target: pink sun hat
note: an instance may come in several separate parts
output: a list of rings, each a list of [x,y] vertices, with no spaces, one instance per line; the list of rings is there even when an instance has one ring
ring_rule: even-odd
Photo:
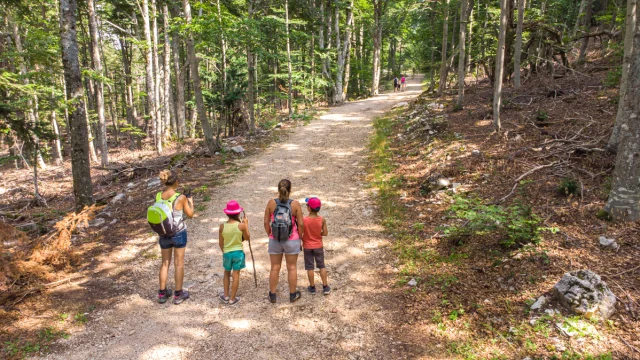
[[[241,213],[244,209],[240,206],[238,202],[234,200],[230,200],[226,205],[226,208],[224,209],[223,210],[225,214],[230,215],[236,215]]]

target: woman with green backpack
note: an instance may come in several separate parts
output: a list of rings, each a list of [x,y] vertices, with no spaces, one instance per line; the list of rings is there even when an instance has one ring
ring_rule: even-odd
[[[162,304],[166,302],[172,294],[170,289],[165,289],[172,256],[174,257],[175,279],[174,304],[179,304],[190,297],[188,291],[182,289],[184,274],[184,258],[187,241],[187,228],[184,222],[184,215],[191,219],[194,214],[193,200],[189,194],[181,194],[176,191],[179,183],[177,173],[172,170],[164,170],[158,175],[161,181],[165,186],[165,190],[156,194],[156,202],[148,209],[147,217],[152,229],[158,233],[162,257],[162,262],[159,275],[159,281],[158,302]]]
[[[291,181],[284,179],[278,183],[278,198],[272,199],[267,204],[264,215],[264,228],[269,238],[268,249],[271,264],[269,284],[269,298],[271,303],[276,303],[276,290],[279,278],[283,254],[285,258],[287,267],[290,298],[290,302],[296,302],[301,296],[301,292],[296,290],[297,280],[297,259],[301,249],[301,242],[304,232],[303,214],[301,206],[298,201],[289,199],[291,192]]]

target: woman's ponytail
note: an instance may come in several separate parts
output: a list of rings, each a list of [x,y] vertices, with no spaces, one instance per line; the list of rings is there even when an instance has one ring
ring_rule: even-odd
[[[291,190],[291,183],[288,179],[283,179],[279,182],[278,187],[279,199],[281,202],[285,202],[289,200],[289,198]]]

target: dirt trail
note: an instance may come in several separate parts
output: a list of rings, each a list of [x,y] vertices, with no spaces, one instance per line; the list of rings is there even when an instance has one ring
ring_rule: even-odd
[[[420,92],[420,77],[408,82],[407,92],[391,93],[333,108],[310,125],[297,128],[286,142],[275,144],[262,154],[241,160],[238,165],[249,167],[232,182],[214,189],[206,210],[189,223],[189,240],[186,254],[185,285],[191,291],[191,299],[179,306],[156,304],[158,260],[146,261],[141,269],[131,270],[137,280],[131,291],[125,291],[116,305],[95,315],[83,332],[64,341],[59,352],[46,356],[53,359],[154,359],[158,358],[223,359],[251,358],[255,359],[360,358],[401,357],[402,348],[385,331],[386,324],[392,322],[393,299],[386,286],[383,273],[394,260],[379,248],[387,243],[376,220],[370,193],[363,187],[368,138],[372,130],[371,121],[399,101],[415,98]],[[307,284],[301,253],[298,262],[298,287],[304,295],[296,304],[289,304],[284,263],[278,288],[279,303],[272,305],[267,300],[269,261],[266,236],[262,225],[263,210],[268,200],[276,196],[276,184],[282,178],[292,179],[294,199],[317,194],[323,201],[322,215],[327,217],[330,235],[325,239],[326,257],[330,283],[334,290],[330,296],[310,295],[304,290]],[[237,199],[249,217],[259,288],[254,287],[251,258],[246,243],[247,269],[242,272],[239,294],[243,298],[237,307],[231,308],[219,303],[217,295],[222,286],[221,254],[217,244],[219,223],[225,218],[221,210],[229,199]],[[168,287],[173,288],[173,269]]]

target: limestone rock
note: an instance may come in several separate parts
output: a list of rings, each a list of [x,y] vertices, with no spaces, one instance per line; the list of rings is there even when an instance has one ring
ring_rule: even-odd
[[[116,203],[121,200],[125,198],[127,196],[123,193],[118,193],[111,201],[111,203]]]
[[[609,248],[616,250],[619,248],[619,244],[613,239],[606,238],[605,236],[600,236],[599,238],[599,242],[602,247]]]
[[[394,109],[407,106],[409,105],[408,102],[399,102],[392,106],[392,109]]]
[[[543,296],[540,296],[535,303],[531,305],[531,310],[539,310],[546,302],[546,298],[543,294]]]
[[[429,193],[447,188],[447,187],[451,186],[451,182],[445,176],[441,174],[436,172],[437,173],[431,173],[427,179],[423,182],[421,186],[421,190],[426,193]]]
[[[594,317],[600,319],[608,319],[615,311],[615,306],[616,300],[615,296],[598,275],[589,270],[579,270],[574,272],[565,273],[561,280],[554,286],[553,291],[554,295],[562,305],[574,312],[583,316],[588,319]]]
[[[412,278],[407,284],[412,287],[416,286],[417,284],[417,282],[415,278]]]
[[[236,153],[241,154],[245,152],[244,148],[242,146],[238,145],[239,146],[235,146],[231,148],[232,151]]]

